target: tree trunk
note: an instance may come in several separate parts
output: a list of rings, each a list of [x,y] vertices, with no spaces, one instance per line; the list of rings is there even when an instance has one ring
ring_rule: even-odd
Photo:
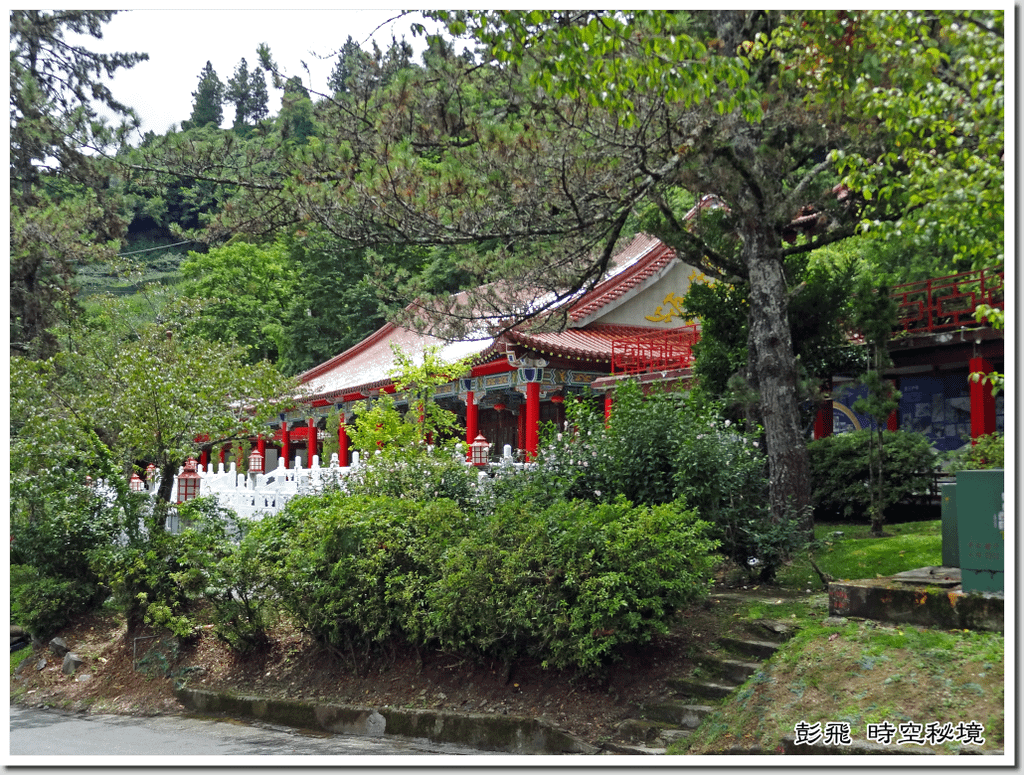
[[[744,252],[750,281],[750,340],[755,349],[753,367],[760,396],[769,468],[769,501],[773,520],[779,523],[788,513],[799,515],[808,534],[812,531],[810,474],[806,448],[799,421],[797,369],[787,317],[788,290],[777,240],[769,227],[757,227],[744,232]]]
[[[166,519],[171,506],[173,495],[174,477],[177,472],[177,465],[173,462],[169,462],[162,465],[160,482],[154,502],[151,523],[149,527],[151,534],[162,533],[166,527]]]

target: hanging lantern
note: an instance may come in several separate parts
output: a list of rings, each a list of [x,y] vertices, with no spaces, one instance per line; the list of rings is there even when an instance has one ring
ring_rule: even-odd
[[[555,394],[551,396],[550,401],[555,404],[562,404],[564,401],[564,397],[560,394]]]
[[[141,492],[145,490],[145,483],[139,476],[137,472],[133,472],[129,482],[131,492]]]
[[[190,458],[185,464],[183,473],[178,476],[178,492],[177,503],[182,503],[198,497],[200,489],[200,477],[196,470],[197,464],[194,458]]]
[[[248,461],[248,472],[254,474],[264,473],[264,457],[258,450],[254,450],[250,455]]]
[[[471,445],[471,461],[474,466],[479,467],[483,467],[487,465],[489,461],[489,444],[482,434],[478,434]]]
[[[506,408],[506,404],[502,402],[498,402],[493,405],[495,406],[493,407],[496,411],[500,412],[502,411]]]

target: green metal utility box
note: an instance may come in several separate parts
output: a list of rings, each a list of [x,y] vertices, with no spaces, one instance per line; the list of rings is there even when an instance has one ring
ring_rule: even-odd
[[[941,505],[942,562],[943,567],[960,568],[957,522],[956,493],[956,483],[940,483]]]
[[[955,501],[959,557],[962,576],[962,588],[964,592],[1004,592],[1004,469],[986,469],[957,472]]]

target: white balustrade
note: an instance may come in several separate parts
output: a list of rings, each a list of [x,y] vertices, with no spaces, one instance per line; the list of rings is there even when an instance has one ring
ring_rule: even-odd
[[[275,469],[263,473],[245,474],[237,472],[235,463],[231,461],[226,471],[223,463],[218,464],[215,472],[211,466],[198,466],[197,471],[200,477],[200,496],[214,496],[226,508],[245,518],[257,518],[276,513],[284,508],[288,501],[297,496],[322,492],[326,487],[336,485],[344,486],[344,482],[349,474],[358,470],[360,463],[359,452],[352,451],[350,466],[341,467],[337,453],[332,454],[329,467],[321,468],[319,456],[313,456],[310,467],[303,468],[301,456],[296,456],[293,467],[286,470],[284,458],[279,458]],[[515,463],[511,446],[505,444],[499,469],[524,468],[523,464]],[[156,478],[147,488],[151,497],[155,496],[159,482]],[[176,532],[179,527],[177,518],[168,518],[168,528]],[[97,491],[108,492],[105,482],[96,482]],[[480,470],[480,483],[487,481],[488,473]],[[171,493],[177,493],[177,475]],[[177,473],[184,472],[183,466]]]

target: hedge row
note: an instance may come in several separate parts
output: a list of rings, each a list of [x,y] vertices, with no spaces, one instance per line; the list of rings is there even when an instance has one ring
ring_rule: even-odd
[[[589,670],[615,657],[619,646],[649,642],[655,634],[667,632],[672,613],[707,595],[717,544],[708,537],[709,526],[679,504],[639,507],[623,501],[599,504],[566,500],[534,512],[524,504],[505,504],[486,517],[475,516],[446,499],[423,501],[331,495],[293,500],[283,512],[252,525],[237,547],[249,557],[248,582],[260,581],[263,606],[279,605],[313,636],[342,653],[357,653],[397,639],[410,644],[509,660],[524,656],[539,658],[546,666]],[[254,599],[244,582],[223,600],[220,633],[238,645],[250,642],[258,607],[246,613],[227,600]],[[222,569],[240,565],[221,563],[207,567],[207,586],[223,590],[228,579]],[[220,527],[200,517],[191,530],[194,535]]]

